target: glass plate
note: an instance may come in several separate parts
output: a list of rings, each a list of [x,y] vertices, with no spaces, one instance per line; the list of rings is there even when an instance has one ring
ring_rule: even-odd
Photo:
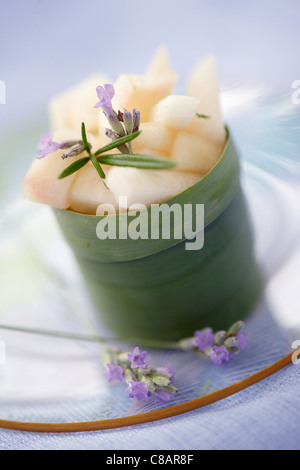
[[[240,150],[242,158],[242,184],[247,198],[255,232],[257,257],[267,280],[265,291],[260,303],[247,320],[249,348],[222,368],[217,368],[190,353],[158,350],[149,350],[152,364],[163,366],[170,364],[177,370],[176,382],[179,392],[169,405],[181,403],[199,396],[206,383],[218,390],[245,378],[271,364],[291,351],[292,341],[298,337],[300,303],[298,283],[300,272],[300,221],[299,202],[300,198],[299,143],[299,108],[291,107],[287,99],[280,97],[263,98],[252,93],[250,106],[243,90],[234,90],[236,100],[232,100],[233,90],[228,90],[223,96],[227,121]],[[0,323],[25,327],[46,329],[78,334],[109,336],[110,334],[96,316],[83,288],[81,278],[72,255],[61,236],[49,208],[22,201],[21,181],[30,163],[39,135],[43,130],[36,124],[18,133],[13,133],[2,146],[6,158],[1,163],[2,175],[6,176],[0,180],[0,201],[1,205],[0,232]],[[109,385],[103,376],[104,369],[101,362],[103,346],[99,344],[19,333],[0,329],[0,361],[5,362],[0,368],[0,419],[34,422],[50,422],[55,423],[89,421],[126,416],[165,407],[154,400],[137,402],[127,398],[123,384]],[[228,103],[243,103],[243,106],[228,107]]]

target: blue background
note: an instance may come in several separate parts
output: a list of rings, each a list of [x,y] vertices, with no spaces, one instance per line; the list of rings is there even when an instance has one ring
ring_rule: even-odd
[[[290,91],[292,82],[300,78],[300,56],[299,52],[300,36],[299,20],[300,0],[254,0],[250,1],[226,0],[153,0],[149,2],[142,0],[113,1],[91,0],[1,0],[0,19],[0,79],[5,81],[7,89],[7,105],[0,105],[0,137],[12,127],[20,126],[38,114],[46,119],[46,103],[50,97],[95,71],[104,71],[114,78],[121,72],[142,73],[154,51],[160,44],[165,43],[170,49],[173,67],[184,77],[195,62],[208,52],[214,52],[218,60],[221,84],[249,83],[264,84],[270,91],[277,90]]]

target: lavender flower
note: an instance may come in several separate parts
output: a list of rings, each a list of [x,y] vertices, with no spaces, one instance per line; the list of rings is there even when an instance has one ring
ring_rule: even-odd
[[[76,141],[78,142],[74,142],[72,146],[68,147],[60,147],[63,148],[68,148],[67,152],[66,152],[62,155],[62,159],[67,159],[65,158],[76,156],[84,152],[85,148],[83,142],[81,141]],[[91,149],[91,144],[90,147]]]
[[[147,365],[144,360],[145,359],[147,355],[147,351],[140,352],[139,348],[137,347],[135,347],[133,353],[128,353],[128,358],[131,362],[131,367],[134,368],[145,368]]]
[[[131,134],[133,130],[133,117],[129,110],[128,112],[127,109],[125,112],[124,110],[123,116],[122,116],[125,128],[127,134]]]
[[[169,401],[174,397],[174,393],[169,392],[164,390],[158,389],[155,393],[157,399],[155,400],[160,402],[165,403]]]
[[[248,348],[247,338],[246,334],[240,332],[244,325],[243,321],[239,321],[234,324],[226,331],[219,331],[215,332],[210,328],[195,331],[194,336],[195,337],[182,339],[178,344],[178,348],[186,351],[191,350],[201,357],[212,360],[217,367],[225,363],[230,359],[235,356],[242,350]]]
[[[165,374],[169,376],[170,378],[170,384],[174,383],[176,371],[169,365],[165,366],[167,367],[161,368],[157,368],[156,371],[161,374]]]
[[[104,87],[100,86],[97,87],[96,90],[99,100],[99,101],[93,108],[97,108],[101,107],[105,113],[106,115],[110,115],[113,112],[112,105],[111,101],[115,94],[115,91],[113,85],[109,84],[105,84]]]
[[[46,157],[47,155],[52,153],[56,151],[61,148],[62,143],[53,142],[53,135],[50,133],[46,133],[42,135],[38,144],[38,154],[37,158],[40,159]]]
[[[145,382],[141,382],[129,381],[129,387],[125,390],[128,394],[129,398],[135,398],[138,400],[147,399],[151,396],[151,392],[148,390],[148,386]]]
[[[220,347],[216,346],[215,345],[212,349],[212,353],[210,354],[210,358],[214,363],[217,367],[219,367],[229,361],[229,357],[230,357],[229,353],[224,345]]]
[[[135,108],[132,112],[133,124],[133,133],[138,131],[140,126],[141,117],[140,112],[139,110]]]
[[[136,132],[139,130],[140,122],[140,110],[134,109],[132,113],[126,109],[123,113],[119,109],[118,113],[113,109],[111,100],[114,96],[115,92],[113,85],[107,83],[104,87],[100,86],[96,88],[97,94],[100,101],[93,107],[97,108],[101,107],[112,129],[106,129],[106,135],[110,137],[113,141]],[[117,147],[120,152],[124,154],[132,154],[132,147],[130,142],[128,145],[124,144],[121,146]]]
[[[85,148],[82,140],[74,140],[59,142],[53,142],[53,135],[49,133],[46,133],[42,135],[38,144],[38,154],[37,158],[39,159],[43,158],[59,149],[69,149],[62,155],[62,159],[65,159],[69,157],[76,156],[84,152]],[[90,143],[89,145],[90,149],[91,147]]]
[[[140,352],[139,348],[135,347],[133,353],[129,353],[116,349],[109,349],[105,354],[103,359],[107,365],[108,369],[105,375],[107,375],[109,382],[115,379],[123,380],[129,385],[126,390],[130,398],[136,398],[137,400],[148,399],[153,394],[160,401],[165,403],[171,399],[177,391],[173,384],[176,371],[169,365],[165,367],[150,367],[145,361],[147,351]]]
[[[247,335],[244,333],[239,333],[237,334],[238,342],[238,347],[242,350],[247,349],[248,347]]]
[[[102,374],[108,377],[108,382],[111,382],[115,380],[118,380],[122,382],[124,381],[123,370],[124,369],[120,366],[116,366],[112,364],[107,364],[107,366],[108,370]]]
[[[208,328],[206,329],[201,331],[199,330],[195,331],[194,336],[195,334],[194,344],[200,351],[204,351],[208,346],[213,346],[214,342],[214,335],[212,331],[212,329]]]

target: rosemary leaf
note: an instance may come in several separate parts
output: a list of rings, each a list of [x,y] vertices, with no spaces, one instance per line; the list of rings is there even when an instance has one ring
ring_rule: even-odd
[[[127,135],[118,139],[117,139],[112,142],[101,148],[95,152],[95,155],[99,155],[116,148],[131,141],[140,135],[141,131],[138,131],[132,134],[128,135]]]
[[[96,157],[92,154],[90,154],[90,159],[93,164],[99,175],[102,180],[105,180],[106,177],[104,172],[99,163]]]
[[[164,169],[173,168],[176,164],[175,162],[166,158],[145,155],[135,154],[111,154],[107,155],[102,155],[96,159],[101,163],[113,166],[133,167],[141,169]]]
[[[210,116],[203,114],[196,113],[196,115],[198,118],[209,119],[210,117]]]
[[[81,130],[82,138],[83,143],[86,151],[90,154],[90,147],[88,142],[87,139],[86,133],[85,126],[84,122],[82,122]]]
[[[89,162],[90,158],[88,157],[84,157],[74,162],[70,165],[60,174],[58,178],[61,179],[62,179],[74,173],[79,170]]]

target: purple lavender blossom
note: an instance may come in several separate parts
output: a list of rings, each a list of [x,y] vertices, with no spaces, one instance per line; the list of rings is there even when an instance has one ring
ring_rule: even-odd
[[[174,396],[174,394],[170,392],[163,390],[157,389],[155,393],[156,397],[157,397],[156,402],[159,401],[163,403],[165,403],[171,400]]]
[[[147,399],[151,396],[151,392],[149,391],[146,383],[145,382],[141,382],[129,381],[129,387],[125,391],[129,394],[129,398],[135,398],[138,400]]]
[[[139,110],[135,108],[132,112],[133,122],[133,131],[131,132],[135,132],[139,130],[140,123],[141,119],[140,111]]]
[[[170,379],[170,384],[174,383],[176,371],[169,365],[165,366],[167,367],[161,368],[156,368],[156,371],[159,373],[165,374],[169,375],[171,380]]]
[[[133,353],[128,353],[127,357],[131,362],[131,367],[134,368],[145,368],[147,365],[144,360],[145,359],[147,355],[147,351],[140,352],[139,347],[135,347],[133,351]]]
[[[239,342],[238,347],[242,350],[247,349],[248,347],[247,335],[244,333],[238,333],[237,336]]]
[[[37,158],[40,159],[46,157],[47,155],[52,153],[56,151],[61,148],[62,143],[53,142],[53,135],[50,133],[46,133],[42,135],[38,144],[38,154]]]
[[[194,344],[200,351],[204,351],[207,347],[212,346],[213,346],[214,342],[214,335],[212,331],[212,329],[208,328],[206,329],[201,331],[199,330],[195,331],[194,336],[195,336],[194,340]]]
[[[108,115],[112,114],[113,110],[112,109],[112,105],[111,101],[115,94],[115,91],[113,85],[109,84],[105,84],[104,87],[100,86],[97,87],[96,90],[99,100],[99,102],[93,108],[97,108],[101,107],[106,114]]]
[[[108,370],[102,374],[108,377],[108,382],[111,382],[115,380],[118,380],[122,382],[124,381],[123,370],[121,366],[116,366],[112,364],[107,364]]]
[[[214,363],[217,367],[219,367],[229,361],[230,355],[225,346],[223,345],[219,347],[218,346],[214,346],[212,349],[212,354],[211,352],[210,358]]]
[[[123,120],[126,132],[128,133],[126,134],[131,134],[133,130],[133,118],[131,113],[130,112],[130,111],[125,110],[123,114]]]

